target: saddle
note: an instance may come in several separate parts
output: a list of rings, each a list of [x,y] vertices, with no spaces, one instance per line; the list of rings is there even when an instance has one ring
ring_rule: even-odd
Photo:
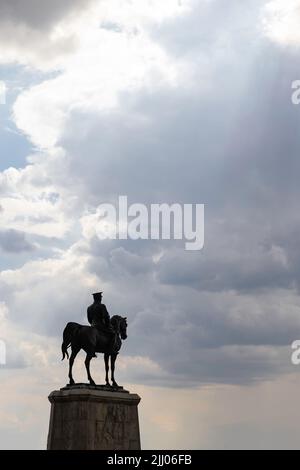
[[[118,350],[117,352],[116,350],[118,335],[116,331],[115,332],[112,326],[108,327],[106,325],[102,324],[95,324],[95,323],[91,325],[91,328],[95,328],[96,329],[98,333],[103,334],[107,336],[110,336],[110,353],[113,354],[118,354]],[[97,357],[96,354],[95,357]]]

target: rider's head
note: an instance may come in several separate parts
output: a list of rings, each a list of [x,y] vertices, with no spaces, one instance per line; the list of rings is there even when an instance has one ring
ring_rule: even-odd
[[[95,302],[101,302],[102,300],[102,292],[97,292],[99,293],[94,293],[93,296]]]

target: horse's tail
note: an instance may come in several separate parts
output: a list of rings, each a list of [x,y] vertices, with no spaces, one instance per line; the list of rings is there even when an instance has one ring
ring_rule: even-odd
[[[68,348],[71,344],[74,335],[78,330],[78,329],[82,326],[78,324],[73,322],[69,322],[66,326],[63,333],[63,342],[61,347],[62,353],[62,359],[63,361],[67,355],[68,360],[69,359]]]

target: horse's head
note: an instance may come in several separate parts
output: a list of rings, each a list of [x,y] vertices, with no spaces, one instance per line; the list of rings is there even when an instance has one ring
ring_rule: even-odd
[[[127,339],[127,317],[123,317],[116,315],[111,318],[111,322],[114,329],[118,334],[120,334],[121,339],[123,340]]]
[[[120,335],[122,340],[126,340],[127,338],[127,317],[121,317],[120,324]]]

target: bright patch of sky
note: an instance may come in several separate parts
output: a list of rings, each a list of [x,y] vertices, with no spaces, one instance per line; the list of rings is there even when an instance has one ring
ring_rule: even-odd
[[[45,77],[52,77],[54,73],[45,75],[47,74],[31,70],[25,67],[14,65],[0,65],[0,81],[5,83],[6,90],[5,97],[5,103],[0,104],[0,172],[10,167],[21,168],[25,167],[27,163],[27,157],[35,151],[31,143],[27,138],[16,126],[12,117],[12,107],[18,95],[26,89],[45,80]]]

